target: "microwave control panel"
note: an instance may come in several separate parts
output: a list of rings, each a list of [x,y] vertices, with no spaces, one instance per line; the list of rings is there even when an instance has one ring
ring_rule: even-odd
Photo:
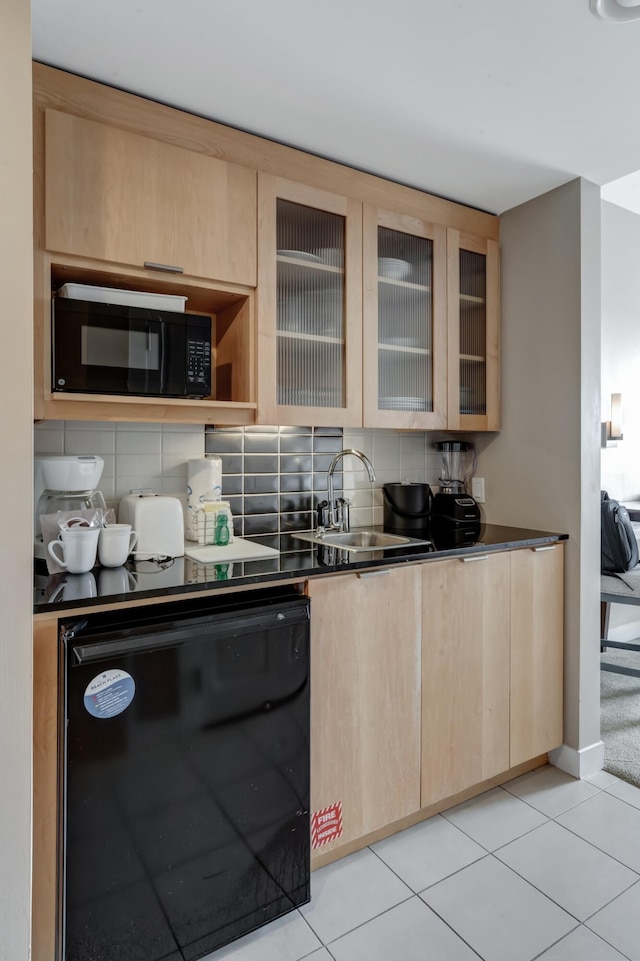
[[[211,364],[211,347],[210,342],[193,338],[188,338],[186,344],[186,372],[187,384],[192,385],[201,385],[210,386]]]

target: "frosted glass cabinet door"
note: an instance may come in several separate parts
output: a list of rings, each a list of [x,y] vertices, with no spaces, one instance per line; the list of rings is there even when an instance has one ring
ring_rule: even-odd
[[[364,206],[364,384],[364,426],[425,429],[446,427],[446,229],[408,216]]]
[[[448,382],[448,425],[451,429],[492,431],[499,429],[499,279],[498,246],[496,242],[463,234],[456,230],[448,230],[448,351],[449,359]]]
[[[362,424],[362,303],[361,204],[338,195],[261,173],[259,180],[258,377],[259,421],[287,425],[350,426]]]

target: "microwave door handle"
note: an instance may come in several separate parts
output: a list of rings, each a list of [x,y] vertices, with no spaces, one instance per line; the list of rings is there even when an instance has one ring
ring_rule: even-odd
[[[159,324],[160,344],[159,371],[160,381],[160,393],[163,394],[166,388],[167,374],[167,370],[169,361],[167,348],[166,335],[166,326],[163,322]]]

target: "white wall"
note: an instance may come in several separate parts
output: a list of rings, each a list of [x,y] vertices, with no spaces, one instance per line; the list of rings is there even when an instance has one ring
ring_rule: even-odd
[[[601,766],[602,754],[599,731],[599,568],[600,546],[599,494],[600,348],[600,189],[585,181],[577,180],[505,213],[501,218],[502,324],[502,432],[482,442],[478,473],[486,478],[486,515],[491,522],[566,532],[569,536],[566,549],[565,680],[565,753],[558,763],[582,776]]]
[[[601,487],[617,500],[640,500],[640,216],[613,204],[602,202],[602,327],[601,336],[602,420],[610,419],[610,398],[612,393],[622,393],[624,440],[601,450]],[[608,637],[614,640],[627,641],[640,636],[640,620],[637,607],[623,605],[611,605]]]
[[[612,393],[622,393],[624,422],[623,427],[624,440],[615,446],[602,450],[602,484],[612,497],[621,500],[640,500],[640,215],[609,203],[602,203],[602,210],[602,420],[610,419],[610,397]]]
[[[0,33],[0,282],[3,303],[0,313],[0,447],[3,456],[0,474],[0,502],[3,506],[0,562],[0,961],[27,961],[29,954],[30,920],[31,754],[31,688],[33,587],[31,537],[32,496],[31,491],[33,278],[32,245],[31,47],[29,0],[3,0]]]

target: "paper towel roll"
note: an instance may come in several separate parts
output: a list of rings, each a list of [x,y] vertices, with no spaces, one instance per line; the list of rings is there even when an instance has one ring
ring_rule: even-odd
[[[213,456],[204,458],[188,460],[187,503],[185,533],[188,539],[193,539],[192,517],[195,511],[199,509],[204,500],[220,501],[222,494],[222,462],[220,457]]]

